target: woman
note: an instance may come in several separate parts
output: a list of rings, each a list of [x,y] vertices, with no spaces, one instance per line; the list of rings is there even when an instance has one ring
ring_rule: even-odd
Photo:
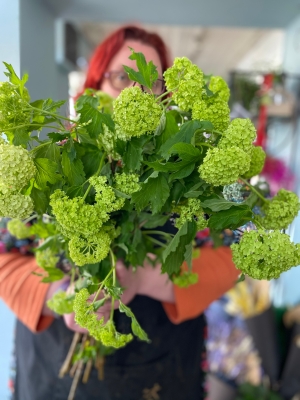
[[[219,297],[235,283],[238,273],[231,260],[231,254],[229,248],[221,247],[216,250],[209,248],[202,249],[200,255],[193,263],[193,269],[199,276],[198,283],[186,289],[175,288],[165,275],[160,273],[160,266],[153,267],[147,264],[136,273],[126,269],[119,261],[117,268],[118,277],[121,284],[125,289],[122,301],[129,305],[151,340],[150,344],[136,340],[106,358],[103,381],[98,380],[97,371],[93,369],[88,384],[79,383],[75,400],[117,400],[158,399],[162,400],[181,399],[198,400],[204,398],[203,386],[204,374],[201,367],[204,344],[205,321],[202,312],[211,302]],[[15,400],[66,400],[71,386],[71,379],[68,375],[62,379],[58,378],[59,369],[69,349],[74,331],[84,331],[75,324],[73,314],[66,315],[62,318],[55,318],[44,303],[61,287],[66,289],[68,285],[66,279],[49,285],[40,283],[39,278],[30,272],[38,271],[34,258],[13,254],[3,254],[0,258],[0,295],[18,316],[16,340],[17,370],[15,389]],[[129,47],[144,54],[147,61],[152,60],[157,67],[160,79],[155,89],[158,95],[163,91],[163,73],[169,65],[166,48],[159,36],[136,27],[126,27],[118,30],[108,37],[96,50],[91,60],[85,86],[102,90],[115,97],[126,87],[132,85],[121,66],[125,64],[135,69],[135,62],[127,58],[131,53]],[[116,310],[114,320],[118,331],[127,332],[131,326],[128,318]],[[104,306],[98,310],[99,316],[107,316],[109,309]]]

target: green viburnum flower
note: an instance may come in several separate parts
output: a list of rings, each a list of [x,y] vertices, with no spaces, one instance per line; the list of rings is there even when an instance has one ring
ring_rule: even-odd
[[[227,103],[221,99],[213,97],[210,98],[206,96],[206,97],[203,96],[202,100],[197,101],[193,106],[192,111],[192,120],[201,120],[210,121],[213,125],[216,130],[222,132],[228,128],[230,121],[230,110]]]
[[[30,196],[24,195],[20,193],[6,194],[0,192],[0,217],[16,218],[23,219],[28,218],[33,213],[34,209],[34,205],[32,200]]]
[[[69,248],[70,256],[75,263],[79,266],[82,266],[86,264],[92,264],[97,263],[103,260],[108,255],[110,247],[111,241],[110,235],[103,231],[94,234],[86,237],[72,236],[69,242]]]
[[[254,146],[252,144],[256,136],[256,130],[253,124],[250,119],[243,119],[237,118],[230,122],[229,126],[226,130],[222,135],[221,139],[218,145],[219,148],[240,147],[243,151],[248,152],[252,150]]]
[[[30,227],[26,226],[20,219],[13,219],[8,222],[7,227],[8,231],[14,236],[18,239],[23,239],[27,238],[32,235],[31,234],[30,231]]]
[[[298,196],[294,193],[290,191],[284,189],[280,189],[274,198],[270,200],[263,204],[262,209],[265,215],[262,217],[257,217],[265,228],[269,230],[280,229],[286,229],[292,222],[297,215],[300,209],[300,204]]]
[[[57,314],[61,315],[66,314],[72,313],[73,311],[74,296],[73,295],[69,295],[65,292],[61,290],[60,290],[54,294],[52,298],[47,301],[47,306]]]
[[[50,205],[62,232],[64,234],[68,237],[81,234],[85,236],[92,235],[98,232],[104,222],[109,221],[109,216],[107,210],[91,205],[85,203],[83,198],[77,197],[71,199],[61,190],[56,190],[50,197]]]
[[[105,152],[115,160],[117,160],[121,159],[121,156],[116,152],[115,147],[115,141],[117,137],[117,135],[108,128],[106,124],[102,124],[103,130],[103,134],[99,135],[98,139],[102,145]],[[126,138],[121,138],[122,140],[126,140]]]
[[[131,173],[131,174],[120,173],[116,173],[114,179],[115,177],[115,183],[116,189],[128,195],[130,195],[135,192],[139,191],[141,187],[139,183],[139,176],[140,175]]]
[[[28,92],[26,88],[24,88],[23,93],[23,99],[20,95],[17,89],[17,87],[9,82],[0,82],[0,131],[2,132],[9,131],[10,127],[19,125],[28,124],[30,121],[30,112],[23,110],[26,108],[30,105],[28,103],[30,99]]]
[[[118,348],[125,346],[129,342],[133,339],[131,334],[126,335],[118,333],[116,330],[113,322],[109,321],[104,325],[104,317],[98,320],[96,314],[94,313],[92,304],[88,302],[90,295],[87,289],[85,288],[76,293],[74,302],[73,307],[75,314],[75,320],[77,324],[84,328],[88,330],[91,336],[92,336],[97,340],[101,341],[103,345]]]
[[[198,66],[194,64],[186,57],[175,58],[173,66],[165,71],[164,77],[168,91],[173,91],[172,98],[184,112],[192,109],[194,103],[200,100],[203,92],[204,82],[204,78],[202,70]]]
[[[163,110],[159,104],[156,101],[153,95],[143,92],[140,87],[134,86],[123,90],[114,102],[114,120],[116,124],[116,131],[120,130],[129,139],[132,137],[138,137],[147,133],[153,132],[158,127]]]
[[[292,243],[289,236],[277,230],[268,233],[263,230],[245,232],[239,244],[235,244],[231,245],[233,256],[233,261],[238,269],[244,273],[255,279],[265,279],[269,280],[278,278],[282,272],[289,270],[292,267],[300,264],[300,245]]]
[[[46,250],[37,250],[36,253],[36,261],[38,265],[42,268],[46,270],[48,269],[55,268],[59,260],[59,257],[49,248],[44,249]]]
[[[95,207],[100,210],[105,210],[106,213],[108,213],[119,210],[124,206],[125,200],[124,198],[117,198],[112,188],[106,183],[107,179],[103,176],[92,176],[89,181],[95,189],[96,193],[95,199],[96,203]]]
[[[266,154],[261,146],[253,146],[252,151],[250,151],[251,156],[250,167],[248,171],[242,176],[247,179],[260,174],[263,168],[266,156]]]
[[[16,146],[3,144],[0,144],[0,178],[1,186],[6,186],[13,190],[19,190],[23,188],[36,174],[36,168],[31,157],[30,156],[28,151],[20,146]]]
[[[244,174],[249,169],[250,163],[250,156],[238,147],[231,147],[233,148],[219,149],[220,148],[209,149],[203,161],[203,163],[199,168],[200,177],[207,182],[215,186],[228,185],[237,181],[238,177]]]
[[[174,284],[182,288],[191,286],[192,285],[197,283],[199,278],[197,273],[193,273],[189,271],[184,271],[181,275],[174,278],[172,280]]]
[[[99,103],[98,104],[98,109],[102,111],[103,113],[112,114],[113,110],[113,104],[114,98],[112,97],[108,94],[102,91],[98,90],[99,91],[94,92],[94,94],[97,98]]]
[[[217,94],[219,98],[226,102],[228,102],[230,97],[230,90],[226,82],[222,77],[218,76],[212,76],[209,83],[209,89],[215,94]]]
[[[178,206],[174,211],[180,215],[180,217],[176,219],[176,221],[175,226],[179,229],[183,226],[186,221],[190,221],[190,222],[196,219],[197,228],[199,231],[205,229],[207,226],[207,220],[205,220],[203,210],[201,206],[201,201],[195,198],[188,198],[187,204]]]

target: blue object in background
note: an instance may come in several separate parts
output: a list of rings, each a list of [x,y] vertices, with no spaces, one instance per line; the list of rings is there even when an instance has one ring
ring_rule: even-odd
[[[14,328],[15,322],[15,318],[11,311],[7,308],[5,304],[0,300],[0,400],[8,400],[10,397],[10,393],[8,385],[13,347]]]

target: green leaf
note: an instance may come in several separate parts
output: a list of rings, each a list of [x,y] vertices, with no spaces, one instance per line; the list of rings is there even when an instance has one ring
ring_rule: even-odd
[[[82,162],[80,159],[71,160],[69,156],[69,153],[64,149],[62,153],[62,169],[64,174],[67,178],[70,185],[73,186],[78,186],[82,184],[85,180],[85,175]]]
[[[199,161],[202,157],[201,152],[196,148],[190,144],[186,143],[179,143],[174,145],[173,145],[170,151],[172,154],[177,153],[181,159],[181,161],[175,164],[178,168],[176,172],[175,172],[170,176],[170,180],[179,179],[185,178],[190,175],[193,171],[195,167],[195,163]]]
[[[80,186],[72,186],[66,190],[66,194],[69,198],[82,197],[84,194],[84,190],[82,185],[78,185]]]
[[[56,110],[66,103],[66,100],[53,101],[51,98],[47,98],[49,99],[43,100],[42,106],[42,110],[53,113],[55,113]]]
[[[171,154],[171,149],[175,144],[180,143],[191,143],[193,137],[196,131],[201,128],[202,125],[200,121],[193,121],[193,120],[185,123],[181,126],[179,131],[174,135],[169,138],[161,147],[159,151],[159,152],[162,156],[164,158],[168,159]]]
[[[124,170],[124,172],[128,172],[137,170],[140,168],[141,164],[143,149],[143,147],[149,139],[150,138],[146,136],[142,136],[138,138],[133,138],[127,143],[127,147],[124,153],[123,157],[123,161],[125,165]]]
[[[58,164],[60,163],[60,151],[61,147],[54,143],[49,142],[45,142],[34,148],[30,151],[31,155],[35,158],[46,158]]]
[[[160,174],[154,178],[149,178],[146,183],[141,184],[141,189],[137,192],[133,193],[132,196],[131,203],[134,204],[137,210],[140,211],[146,208],[150,203],[153,215],[154,214],[158,213],[161,209],[169,196],[170,190],[168,183],[164,175]]]
[[[87,104],[91,106],[96,109],[97,109],[99,103],[97,97],[96,97],[89,95],[84,95],[86,94],[82,95],[76,100],[75,107],[75,108],[78,113],[82,109],[85,104]]]
[[[21,97],[23,97],[24,87],[24,86],[28,79],[28,74],[24,74],[21,80],[15,72],[11,64],[9,64],[5,62],[3,62],[7,70],[8,71],[3,73],[8,77],[10,82],[13,84],[18,86]]]
[[[22,145],[25,149],[26,148],[28,143],[30,140],[30,136],[28,132],[27,128],[23,127],[25,128],[19,128],[14,130],[13,144],[16,146]]]
[[[233,207],[238,207],[242,204],[238,203],[225,200],[227,199],[221,198],[214,198],[212,199],[206,200],[201,202],[201,206],[205,209],[209,209],[214,212],[218,212],[223,210],[227,210]]]
[[[69,137],[71,136],[69,132],[60,133],[56,132],[52,132],[47,134],[47,136],[51,139],[53,143],[59,142],[67,138],[71,138]]]
[[[167,221],[169,220],[170,216],[168,215],[163,215],[157,214],[159,215],[154,215],[147,213],[141,213],[144,215],[140,216],[140,219],[142,222],[146,220],[147,222],[142,225],[144,227],[142,228],[149,229],[156,228],[162,226],[164,226]]]
[[[142,85],[147,87],[151,89],[154,82],[157,80],[158,76],[157,67],[151,61],[147,64],[144,54],[139,52],[137,54],[131,47],[130,49],[132,53],[129,58],[136,61],[136,66],[137,64],[138,72],[127,66],[123,65],[125,71],[127,72],[130,79],[137,82]]]
[[[186,221],[184,225],[178,231],[163,253],[163,257],[162,272],[168,273],[169,275],[176,274],[180,271],[181,266],[185,259],[185,257],[189,260],[189,253],[190,249],[189,247],[190,243],[194,240],[197,230],[196,221]]]
[[[251,192],[251,194],[249,196],[242,204],[248,205],[251,209],[255,206],[258,199],[257,193],[256,195],[254,192]]]
[[[35,177],[35,180],[38,187],[42,190],[46,188],[48,182],[52,184],[56,183],[57,181],[61,180],[61,175],[57,174],[58,166],[55,162],[54,162],[46,158],[36,158],[33,160],[37,170]]]
[[[167,113],[163,112],[160,119],[159,123],[153,134],[155,136],[157,136],[161,135],[164,130],[166,126],[166,114]]]
[[[106,298],[102,298],[101,300],[98,300],[93,303],[93,310],[96,311],[105,304],[106,300]]]
[[[49,203],[49,191],[48,191],[44,189],[43,191],[33,187],[30,195],[32,199],[34,204],[34,208],[37,213],[41,215],[45,213],[48,207]]]
[[[107,114],[102,113],[89,104],[85,103],[80,110],[80,114],[79,123],[88,123],[85,127],[91,138],[97,138],[101,134],[103,134],[103,124],[105,124],[113,133],[114,129],[114,123],[111,116]]]
[[[64,277],[64,274],[60,269],[56,268],[48,268],[44,270],[48,273],[48,276],[43,278],[41,281],[41,282],[45,283],[49,283],[60,280],[61,279]]]
[[[131,327],[132,331],[134,334],[136,336],[141,340],[148,342],[150,342],[149,338],[148,338],[147,334],[141,327],[136,319],[135,315],[133,313],[129,307],[124,304],[120,301],[119,306],[119,308],[120,312],[124,312],[127,317],[131,318],[132,324],[131,322]]]
[[[192,268],[193,249],[193,242],[191,242],[185,246],[186,252],[185,250],[184,256],[184,260],[185,260],[187,264],[189,269],[191,270]]]
[[[119,197],[129,199],[132,197],[114,188],[113,189],[113,190],[117,197]]]
[[[203,181],[201,182],[199,182],[192,186],[184,195],[185,198],[196,198],[204,192],[206,183]],[[201,189],[199,189],[203,186],[205,186]]]
[[[217,213],[211,216],[208,221],[208,226],[216,230],[231,229],[236,229],[241,226],[250,221],[253,215],[251,209],[246,205],[239,205],[238,207],[234,207],[228,210],[224,210]]]
[[[176,134],[179,130],[179,127],[176,118],[178,114],[178,112],[174,110],[171,110],[166,112],[165,117],[166,118],[165,125],[164,129],[160,136],[159,135],[156,139],[156,143],[157,149],[160,149],[163,144],[170,138]]]
[[[88,178],[95,174],[97,171],[99,167],[103,153],[97,148],[95,147],[91,147],[93,148],[88,149],[85,154],[81,158],[81,159],[86,177]]]

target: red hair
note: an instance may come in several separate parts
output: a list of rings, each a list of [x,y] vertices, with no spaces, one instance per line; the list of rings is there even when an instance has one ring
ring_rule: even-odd
[[[170,65],[167,47],[161,37],[155,33],[151,33],[141,28],[134,26],[126,26],[120,28],[108,36],[96,49],[90,61],[84,88],[88,88],[99,89],[105,72],[107,72],[107,68],[112,58],[121,48],[128,39],[136,40],[153,47],[158,53],[161,63],[163,73]]]

